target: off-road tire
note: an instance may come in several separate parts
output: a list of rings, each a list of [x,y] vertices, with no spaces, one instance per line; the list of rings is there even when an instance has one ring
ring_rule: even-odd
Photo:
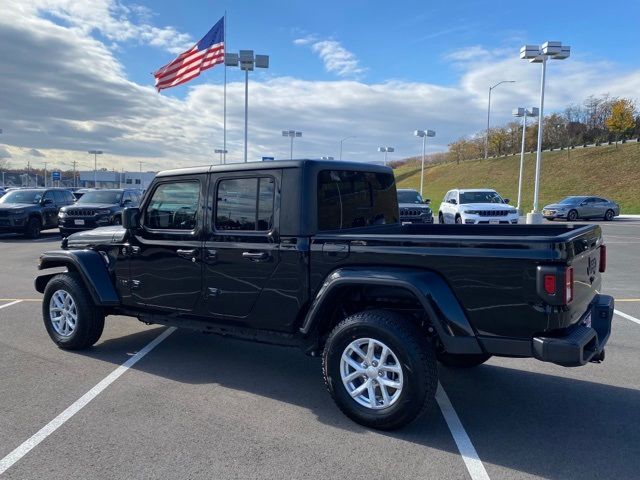
[[[433,406],[438,382],[437,362],[434,349],[421,330],[409,319],[395,312],[380,310],[370,310],[351,315],[335,326],[326,342],[322,357],[323,376],[327,390],[343,413],[354,421],[367,427],[383,430],[392,430],[397,429],[411,422]],[[345,348],[357,338],[372,338],[382,342],[390,348],[398,358],[403,373],[403,386],[400,395],[395,403],[388,407],[376,410],[362,406],[353,399],[343,384],[340,372],[340,361]]]
[[[88,348],[95,344],[101,336],[103,331],[105,316],[102,309],[93,304],[90,294],[77,273],[73,272],[66,272],[54,276],[48,283],[45,289],[42,306],[43,320],[47,331],[52,340],[62,349],[75,350],[80,350]],[[77,321],[75,329],[70,336],[63,336],[57,333],[50,318],[50,303],[52,295],[59,290],[63,290],[71,296],[76,305]]]
[[[27,224],[25,228],[25,237],[32,239],[36,239],[40,237],[42,226],[41,221],[36,217],[32,217],[28,219]]]

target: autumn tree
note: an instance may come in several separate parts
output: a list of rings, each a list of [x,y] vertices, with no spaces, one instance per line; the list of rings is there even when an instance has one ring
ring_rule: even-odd
[[[616,100],[613,102],[609,116],[605,119],[605,124],[610,132],[616,135],[616,145],[621,136],[631,132],[635,126],[634,112],[635,108],[633,101],[624,98]]]

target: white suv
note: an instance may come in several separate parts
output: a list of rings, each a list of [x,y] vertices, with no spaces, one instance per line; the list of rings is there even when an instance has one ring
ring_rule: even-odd
[[[519,216],[517,209],[508,205],[509,200],[501,197],[495,190],[485,189],[455,189],[447,192],[440,206],[438,215],[439,223],[478,224],[517,224]]]

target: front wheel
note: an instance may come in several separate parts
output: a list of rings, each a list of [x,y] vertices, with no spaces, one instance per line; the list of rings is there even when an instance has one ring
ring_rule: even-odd
[[[456,216],[455,221],[456,224],[463,224],[462,218],[460,216]]]
[[[578,212],[575,210],[570,210],[567,215],[567,221],[571,221],[572,222],[577,220],[578,218]]]
[[[35,239],[40,237],[41,231],[42,226],[40,221],[37,217],[33,217],[28,220],[25,230],[25,236],[31,239]]]
[[[445,222],[444,217],[442,213],[439,213],[438,218],[438,223],[440,224],[444,224]]]
[[[47,331],[52,340],[62,349],[77,350],[88,348],[98,341],[103,331],[105,316],[101,309],[96,307],[93,303],[90,295],[77,273],[71,272],[65,272],[57,275],[50,280],[45,289],[42,307],[44,324]]]
[[[345,319],[334,328],[327,341],[323,354],[323,376],[328,391],[342,412],[356,422],[368,427],[384,430],[397,429],[409,423],[419,416],[433,404],[438,383],[437,363],[434,350],[418,327],[408,319],[394,312],[379,310],[372,310],[355,314]]]

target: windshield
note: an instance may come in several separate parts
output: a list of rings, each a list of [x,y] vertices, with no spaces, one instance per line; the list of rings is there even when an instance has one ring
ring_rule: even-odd
[[[419,193],[415,191],[397,191],[398,199],[398,203],[407,203],[422,204],[423,202],[421,197]]]
[[[460,192],[460,204],[481,203],[492,203],[499,204],[504,203],[502,198],[497,192],[493,191],[477,191],[473,192]]]
[[[84,193],[77,201],[76,204],[85,204],[89,203],[98,204],[119,204],[121,200],[123,192],[119,191],[92,191]]]
[[[14,191],[10,191],[0,198],[0,203],[11,204],[38,204],[42,197],[42,191],[26,190],[16,190]]]
[[[584,197],[567,197],[557,203],[562,204],[574,204],[579,202]]]

